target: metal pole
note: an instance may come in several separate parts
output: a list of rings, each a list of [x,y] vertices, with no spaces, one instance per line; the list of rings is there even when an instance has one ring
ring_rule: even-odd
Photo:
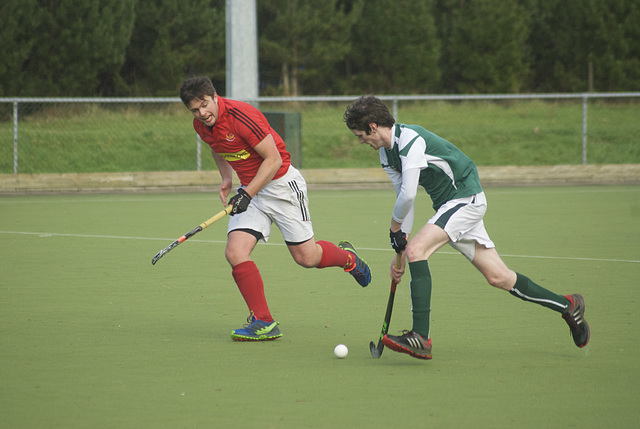
[[[258,107],[258,54],[257,15],[256,0],[226,0],[225,4],[226,22],[226,97],[248,101]]]
[[[18,171],[18,101],[16,100],[13,104],[13,130],[14,128],[13,137],[13,172],[15,176]]]
[[[586,166],[587,160],[587,98],[588,97],[584,96],[582,106],[582,164]]]

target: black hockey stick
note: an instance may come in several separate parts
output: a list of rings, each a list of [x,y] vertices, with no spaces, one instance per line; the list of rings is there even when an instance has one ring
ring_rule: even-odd
[[[228,205],[224,210],[218,213],[198,226],[179,238],[156,254],[152,259],[152,265],[155,265],[158,260],[171,250],[197,233],[203,230],[229,213],[233,207],[233,205]]]
[[[380,358],[384,349],[384,345],[382,341],[383,337],[388,333],[390,321],[392,313],[397,283],[392,279],[388,302],[385,317],[380,336],[376,345],[374,341],[370,341],[370,348],[371,354],[373,358]],[[401,253],[396,253],[395,266],[396,268],[400,268],[402,255]]]

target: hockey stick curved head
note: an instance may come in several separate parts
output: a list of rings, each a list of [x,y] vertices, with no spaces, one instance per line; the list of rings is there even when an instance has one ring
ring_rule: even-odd
[[[370,344],[370,351],[373,358],[380,358],[381,354],[381,352],[373,341],[371,341]]]

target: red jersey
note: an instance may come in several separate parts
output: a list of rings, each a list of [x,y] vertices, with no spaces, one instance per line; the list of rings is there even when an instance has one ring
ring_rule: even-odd
[[[258,109],[247,103],[217,96],[219,115],[213,127],[209,127],[194,117],[193,126],[199,136],[211,147],[214,152],[224,158],[236,172],[242,185],[248,185],[257,173],[263,159],[253,148],[271,133],[282,160],[282,165],[273,179],[281,178],[287,171],[290,165],[290,155],[283,140],[269,124],[265,117]]]

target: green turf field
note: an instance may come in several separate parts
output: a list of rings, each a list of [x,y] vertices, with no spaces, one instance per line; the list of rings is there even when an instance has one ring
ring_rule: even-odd
[[[311,209],[317,240],[351,240],[372,267],[374,280],[365,290],[339,269],[307,270],[294,265],[276,229],[269,245],[258,245],[254,257],[263,274],[273,315],[279,321],[285,337],[272,343],[233,343],[228,334],[245,322],[247,311],[223,257],[226,221],[219,222],[169,253],[153,267],[149,261],[160,249],[221,209],[215,195],[201,194],[1,196],[0,201],[0,422],[2,428],[350,428],[370,427],[499,428],[635,428],[640,420],[640,341],[637,305],[640,298],[640,187],[488,188],[487,228],[508,266],[559,293],[580,292],[585,296],[593,340],[584,350],[576,348],[560,315],[490,287],[464,258],[447,247],[430,259],[434,285],[432,303],[433,361],[422,361],[387,350],[378,361],[370,356],[368,343],[379,335],[389,290],[388,268],[394,255],[388,244],[388,221],[393,201],[391,191],[310,191]],[[391,332],[411,328],[407,278],[398,288]],[[331,351],[338,342],[350,347],[347,359],[337,360]],[[422,213],[431,213],[426,197],[421,202]]]

